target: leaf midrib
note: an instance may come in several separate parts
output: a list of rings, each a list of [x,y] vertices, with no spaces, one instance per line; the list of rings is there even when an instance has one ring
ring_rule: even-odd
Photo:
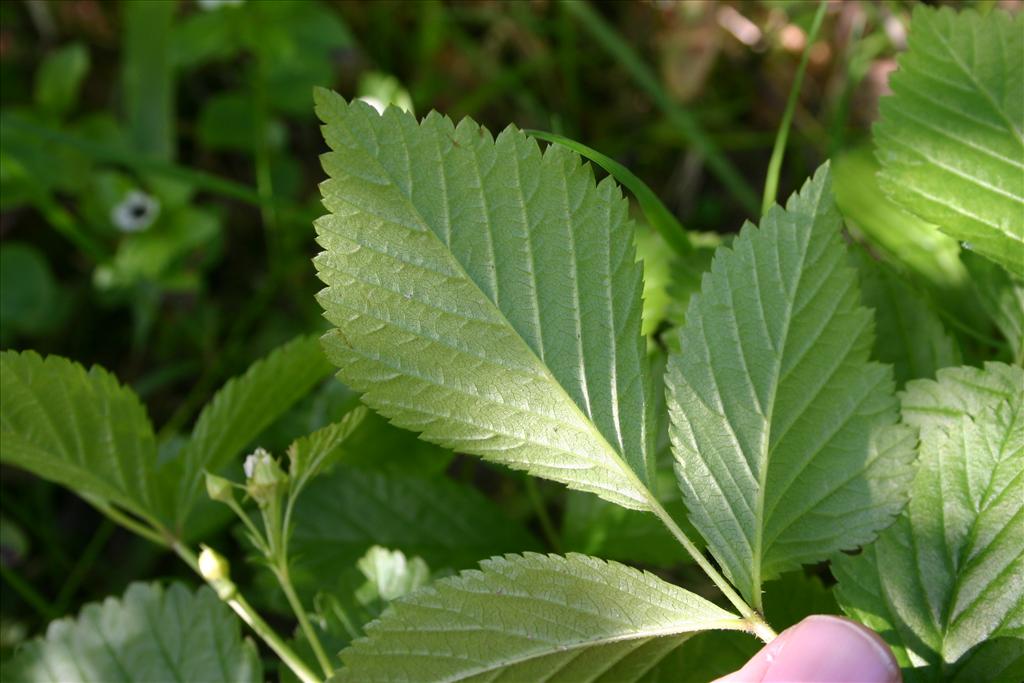
[[[792,322],[792,317],[797,294],[804,279],[805,271],[804,265],[811,241],[810,237],[817,219],[822,193],[818,192],[814,200],[814,209],[810,213],[812,221],[808,237],[801,246],[800,260],[796,270],[798,277],[791,296],[785,298],[786,307],[782,334],[774,360],[773,383],[767,402],[767,413],[764,417],[765,421],[765,428],[762,433],[759,458],[758,485],[755,503],[755,537],[752,549],[752,579],[751,598],[756,609],[763,610],[763,601],[761,595],[764,533],[766,525],[764,517],[764,511],[766,495],[767,471],[772,451],[771,444],[771,437],[774,409],[781,378],[782,366]],[[776,223],[774,232],[778,234],[780,226]],[[756,285],[760,293],[760,282],[755,278]]]
[[[552,385],[557,387],[562,399],[570,405],[585,427],[612,456],[612,462],[616,464],[629,481],[647,498],[648,510],[653,512],[658,503],[652,491],[646,486],[618,452],[569,394],[565,387],[556,379],[548,366],[519,333],[505,314],[480,287],[478,283],[469,275],[464,266],[425,218],[410,197],[402,188],[390,171],[379,160],[372,150],[366,147],[361,138],[345,125],[345,117],[352,114],[347,110],[343,116],[335,118],[334,125],[343,126],[362,149],[366,156],[388,178],[391,185],[404,200],[416,217],[418,221],[433,238],[443,245],[451,260],[456,266],[460,275],[486,300],[487,304],[508,327],[520,344],[534,361],[543,369],[543,373]],[[422,123],[417,122],[417,127],[422,130]],[[579,324],[578,315],[575,323]],[[373,130],[375,137],[378,131]]]

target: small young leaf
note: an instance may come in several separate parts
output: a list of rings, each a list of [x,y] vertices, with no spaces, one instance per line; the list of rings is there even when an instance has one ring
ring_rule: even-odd
[[[734,584],[747,599],[760,606],[762,583],[782,572],[868,541],[896,515],[905,501],[904,487],[912,475],[913,430],[898,425],[891,368],[867,361],[872,342],[871,312],[860,305],[855,272],[849,267],[840,236],[840,220],[831,195],[828,167],[824,167],[782,209],[776,205],[764,216],[760,230],[747,223],[730,248],[720,248],[699,295],[692,299],[678,343],[683,353],[670,357],[667,379],[672,438],[679,481],[693,522]]]
[[[840,556],[832,565],[839,582],[837,598],[845,611],[882,634],[895,651],[907,683],[948,680],[993,681],[1019,680],[1024,661],[1024,494],[1024,369],[990,362],[984,370],[969,367],[941,370],[936,381],[911,381],[902,397],[904,421],[920,428],[920,461],[908,507],[894,524],[858,556]],[[1018,675],[1008,674],[1008,667],[1016,669]]]
[[[897,385],[902,386],[910,379],[933,378],[938,369],[958,365],[961,361],[960,351],[955,340],[947,332],[928,300],[889,266],[873,259],[864,249],[854,248],[850,253],[859,272],[863,303],[875,311],[876,335],[873,357],[880,361],[892,364]]]
[[[323,337],[325,348],[346,383],[365,394],[364,401],[400,426],[420,432],[425,439],[585,490],[632,509],[649,509],[652,497],[646,486],[651,466],[644,341],[640,334],[642,276],[635,255],[627,204],[611,179],[596,185],[591,170],[567,149],[552,145],[542,155],[535,141],[511,126],[496,138],[469,118],[457,125],[434,112],[418,124],[413,116],[390,107],[382,116],[363,102],[347,103],[336,94],[319,89],[316,107],[331,151],[322,157],[329,179],[321,185],[325,205],[332,213],[317,220],[318,243],[325,249],[316,259],[318,274],[327,286],[318,297],[336,330]]]
[[[298,496],[302,489],[327,466],[339,453],[343,444],[361,425],[368,412],[365,408],[358,408],[347,413],[339,422],[333,423],[295,441],[288,450],[289,460],[290,495],[293,499]]]
[[[637,680],[670,650],[695,632],[713,629],[742,629],[744,621],[699,597],[649,574],[615,563],[575,554],[564,557],[531,554],[493,558],[481,563],[481,568],[439,581],[393,603],[380,619],[367,626],[367,638],[357,641],[340,655],[346,666],[331,679],[334,683],[383,681],[427,683],[431,681],[497,680],[596,681],[623,683]]]
[[[228,681],[240,683],[256,683],[264,681],[259,656],[252,642],[240,638],[240,623],[209,587],[202,587],[194,594],[178,583],[166,589],[157,584],[131,584],[121,599],[109,598],[103,602],[86,604],[76,619],[67,618],[49,623],[46,636],[25,644],[4,669],[3,679],[12,683],[89,683],[115,681]]]
[[[948,8],[934,9],[919,4],[914,11],[910,29],[909,50],[898,59],[899,69],[889,80],[894,95],[880,102],[881,119],[874,132],[878,156],[882,164],[881,183],[900,204],[1018,276],[1024,278],[1024,184],[1024,77],[1020,55],[1024,53],[1024,16],[994,10],[983,16],[971,9],[958,13]]]
[[[84,496],[116,504],[138,515],[170,524],[174,517],[173,490],[179,471],[175,462],[158,463],[156,442],[145,408],[132,390],[119,384],[114,376],[97,366],[87,370],[79,364],[57,356],[41,357],[33,352],[3,351],[0,355],[0,459],[69,488]]]
[[[309,392],[315,384],[328,376],[331,369],[315,337],[299,337],[277,348],[264,358],[256,362],[242,375],[228,381],[205,407],[198,418],[191,437],[180,456],[186,475],[180,479],[178,508],[180,519],[190,511],[202,484],[201,471],[218,472],[241,453],[263,430]]]

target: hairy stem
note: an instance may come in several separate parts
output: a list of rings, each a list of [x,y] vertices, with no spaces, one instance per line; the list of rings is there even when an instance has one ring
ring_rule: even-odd
[[[326,653],[315,630],[309,620],[305,610],[292,584],[286,561],[283,561],[280,565],[275,567],[275,574],[308,642],[311,646],[318,662],[327,678],[333,673],[334,667]]]
[[[821,0],[806,39],[806,44],[792,85],[773,149],[769,164],[762,201],[761,214],[765,214],[775,201],[776,197],[781,166],[784,155],[791,123],[798,99],[812,46],[816,38],[829,3],[825,0]]]

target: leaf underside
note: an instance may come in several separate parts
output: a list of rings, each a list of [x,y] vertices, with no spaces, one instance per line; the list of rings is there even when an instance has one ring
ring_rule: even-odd
[[[314,262],[326,288],[318,295],[327,317],[338,328],[324,337],[324,347],[346,384],[364,393],[364,401],[399,426],[422,433],[424,439],[592,492],[626,507],[645,509],[649,506],[650,438],[644,343],[640,333],[642,276],[633,249],[633,230],[621,192],[610,179],[596,185],[591,170],[573,153],[557,145],[541,153],[535,141],[511,126],[496,138],[469,118],[456,125],[434,112],[420,122],[392,107],[381,115],[360,101],[349,104],[335,94],[320,89],[315,98],[330,152],[321,157],[330,179],[321,184],[324,203],[331,213],[315,222],[322,251]]]
[[[13,683],[132,683],[138,681],[228,681],[242,683],[257,683],[263,680],[259,656],[253,642],[241,639],[239,622],[211,589],[204,587],[194,594],[178,583],[164,589],[159,584],[131,584],[123,597],[86,605],[75,619],[67,618],[51,622],[45,636],[24,644],[4,670],[3,680]]]
[[[342,653],[343,667],[331,680],[335,683],[355,682],[508,681],[588,682],[625,683],[638,679],[664,655],[695,632],[710,629],[740,629],[743,621],[693,594],[646,573],[618,564],[580,555],[561,556],[528,554],[492,558],[480,564],[482,569],[464,572],[397,600],[381,618],[367,626],[367,635]]]
[[[881,183],[899,203],[1020,277],[1024,277],[1024,58],[1024,18],[996,10],[982,16],[972,10],[957,13],[949,8],[933,9],[920,5],[914,10],[909,37],[909,50],[898,58],[899,70],[889,79],[893,95],[880,101],[881,119],[873,131],[882,168]]]
[[[912,473],[914,431],[896,424],[898,414],[890,367],[867,361],[873,338],[871,312],[860,305],[855,272],[849,267],[840,235],[841,221],[832,198],[828,168],[824,166],[783,209],[773,206],[758,229],[748,223],[729,248],[720,248],[698,296],[693,297],[679,338],[681,353],[670,358],[667,380],[672,439],[680,484],[693,522],[733,583],[747,599],[759,604],[762,583],[784,571],[868,541],[894,518],[905,501],[905,487]]]
[[[965,367],[940,370],[937,381],[911,381],[902,397],[904,421],[921,429],[920,460],[908,507],[898,520],[858,556],[840,556],[832,565],[839,582],[837,597],[847,613],[879,631],[894,649],[907,682],[951,680],[990,681],[1019,680],[1024,668],[1024,494],[1024,369],[991,362],[983,369]]]

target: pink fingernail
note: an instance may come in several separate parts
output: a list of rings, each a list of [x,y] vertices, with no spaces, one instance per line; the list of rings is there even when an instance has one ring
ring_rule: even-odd
[[[817,615],[806,619],[793,628],[778,651],[774,653],[761,681],[765,683],[899,683],[901,679],[900,671],[890,649],[876,633],[854,622],[840,617]]]

